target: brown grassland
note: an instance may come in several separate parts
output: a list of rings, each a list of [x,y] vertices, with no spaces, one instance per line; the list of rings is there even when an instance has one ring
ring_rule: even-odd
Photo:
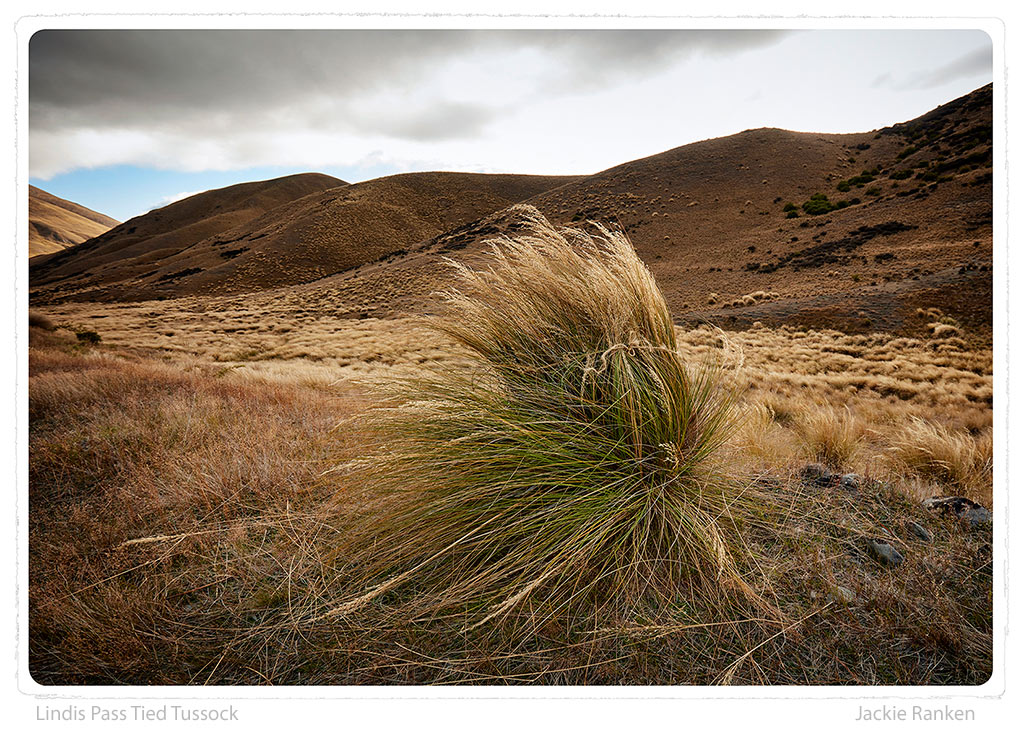
[[[728,427],[707,478],[689,467],[680,445],[669,467],[649,471],[667,506],[640,510],[647,537],[581,539],[588,521],[613,512],[597,506],[580,522],[561,504],[522,496],[524,508],[564,515],[544,534],[564,534],[571,556],[524,536],[533,516],[493,531],[487,504],[456,489],[443,518],[416,516],[445,473],[493,491],[496,481],[472,475],[489,464],[497,439],[466,449],[472,431],[425,451],[415,445],[432,426],[429,414],[398,428],[363,421],[379,403],[379,386],[415,386],[487,365],[506,372],[483,321],[446,334],[421,318],[355,319],[255,295],[242,299],[187,297],[156,302],[52,304],[39,309],[30,329],[30,659],[33,678],[42,683],[177,684],[691,684],[979,684],[990,677],[992,658],[992,541],[990,525],[973,526],[922,507],[924,498],[958,495],[992,508],[992,353],[988,336],[972,336],[935,311],[931,338],[759,326],[742,331],[655,325],[596,352],[628,374],[637,366],[716,366]],[[800,469],[813,462],[862,477],[857,487],[806,484]],[[886,540],[906,558],[899,566],[885,566],[869,554],[869,540]],[[676,489],[701,490],[698,501],[677,519],[667,512]],[[426,405],[462,422],[455,398],[427,394]],[[608,266],[622,280],[639,285],[646,278],[624,257]],[[605,369],[598,361],[581,368],[581,381],[604,381]],[[472,381],[457,396],[491,412]],[[479,545],[457,558],[482,529],[498,563]],[[523,329],[512,368],[535,343]],[[604,588],[613,588],[629,605],[603,603]],[[449,294],[464,317],[476,308]],[[508,437],[537,432],[525,420]],[[384,415],[402,403],[401,396],[385,399]],[[663,315],[654,297],[642,315]],[[522,320],[537,304],[519,305]],[[651,428],[626,424],[637,435]]]

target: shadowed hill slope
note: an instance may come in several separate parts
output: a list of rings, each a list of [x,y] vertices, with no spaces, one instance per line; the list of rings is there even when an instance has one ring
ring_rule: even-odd
[[[294,199],[345,184],[342,180],[322,174],[300,174],[270,180],[243,183],[194,195],[133,218],[95,238],[60,253],[34,260],[30,267],[31,283],[63,283],[70,287],[132,279],[165,263],[170,258],[200,241],[228,229],[234,228]]]
[[[29,185],[29,257],[60,251],[97,236],[118,225],[119,221],[78,204],[58,197],[34,186]]]
[[[178,248],[138,252],[142,244],[132,244],[133,250],[114,253],[99,246],[53,268],[49,263],[32,272],[36,299],[61,298],[112,300],[245,292],[312,281],[404,250],[418,242],[570,181],[573,177],[555,177],[435,172],[394,175],[358,184],[324,189],[289,201],[230,227],[218,227],[211,232],[190,232]],[[136,220],[152,228],[153,213]],[[213,225],[208,217],[201,222]]]

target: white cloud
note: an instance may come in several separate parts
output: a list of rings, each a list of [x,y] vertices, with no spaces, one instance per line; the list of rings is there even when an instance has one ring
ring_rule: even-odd
[[[161,198],[150,210],[157,209],[178,201],[192,196],[201,192],[201,191],[193,191],[181,192]]]

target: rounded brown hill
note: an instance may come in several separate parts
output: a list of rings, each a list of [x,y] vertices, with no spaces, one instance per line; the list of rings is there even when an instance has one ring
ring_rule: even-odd
[[[308,282],[401,252],[416,243],[567,182],[574,178],[516,175],[428,172],[403,174],[323,190],[290,201],[249,220],[198,238],[190,236],[182,248],[151,258],[151,252],[119,258],[94,266],[83,260],[70,261],[60,270],[38,275],[32,283],[35,300],[51,298],[100,299],[149,299],[164,296],[229,294]],[[75,277],[72,266],[93,272]]]
[[[194,195],[131,219],[99,236],[59,253],[34,259],[30,266],[30,281],[34,289],[37,285],[60,284],[61,291],[78,290],[104,284],[138,280],[162,267],[168,260],[200,241],[248,222],[274,208],[301,197],[345,184],[342,180],[324,174],[306,173],[263,181],[243,183]]]
[[[119,221],[78,204],[58,197],[34,186],[29,185],[29,257],[60,251],[97,236],[118,225]]]
[[[991,85],[911,121],[873,132],[837,135],[760,129],[691,144],[582,178],[526,200],[554,223],[583,225],[592,220],[622,227],[658,280],[677,319],[711,319],[724,324],[777,323],[794,319],[809,325],[833,325],[847,329],[900,329],[917,318],[916,307],[937,307],[979,328],[991,324],[992,200]],[[417,245],[410,253],[379,264],[370,264],[302,289],[306,299],[372,315],[429,310],[429,295],[448,278],[441,255],[473,260],[484,251],[483,242],[516,222],[515,212],[507,211],[465,225]]]

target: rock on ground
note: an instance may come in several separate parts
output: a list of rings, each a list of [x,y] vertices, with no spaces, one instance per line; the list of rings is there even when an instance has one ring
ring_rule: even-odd
[[[872,539],[868,541],[868,547],[873,557],[884,565],[891,566],[897,566],[904,562],[904,556],[891,545],[883,541]]]
[[[976,527],[982,524],[989,524],[992,520],[992,513],[983,506],[964,497],[950,496],[952,497],[934,497],[924,500],[923,505],[927,508],[945,515],[952,515],[966,522],[972,527]]]

